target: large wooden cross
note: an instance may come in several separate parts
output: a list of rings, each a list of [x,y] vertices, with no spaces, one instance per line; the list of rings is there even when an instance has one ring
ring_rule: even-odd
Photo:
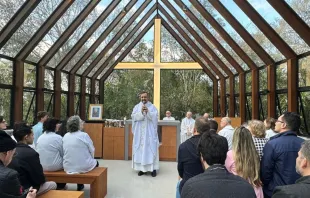
[[[177,69],[181,70],[188,69],[202,69],[200,65],[196,62],[192,62],[188,63],[184,62],[180,63],[161,63],[161,19],[155,19],[154,38],[154,62],[152,63],[118,63],[115,68],[116,69],[153,69],[154,73],[154,83],[153,104],[157,107],[158,111],[160,115],[160,73],[161,69]]]

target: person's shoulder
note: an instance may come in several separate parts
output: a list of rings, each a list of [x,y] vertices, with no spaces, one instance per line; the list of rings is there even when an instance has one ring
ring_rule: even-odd
[[[12,179],[18,177],[18,172],[16,170],[6,167],[2,167],[1,170],[2,176],[7,179]]]
[[[299,189],[297,184],[291,184],[293,185],[278,186],[274,189],[273,193],[273,197],[280,197],[278,198],[285,196],[286,196],[286,197],[291,195],[292,196],[297,198],[299,196],[296,196],[296,192],[296,191],[300,191],[297,189]],[[293,196],[294,194],[295,196]]]

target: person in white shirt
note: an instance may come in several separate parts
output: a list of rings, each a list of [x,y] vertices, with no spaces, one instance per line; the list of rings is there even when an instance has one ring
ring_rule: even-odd
[[[209,119],[209,114],[208,113],[204,113],[203,117],[207,119]]]
[[[194,125],[195,125],[195,121],[192,117],[192,112],[188,112],[187,111],[186,116],[182,121],[181,126],[181,136],[180,134],[181,139],[181,143],[185,142],[188,139],[193,135]]]
[[[231,119],[228,117],[224,117],[221,119],[220,126],[222,129],[217,133],[220,135],[226,138],[228,142],[229,150],[233,149],[232,148],[232,141],[234,132],[234,128],[231,125]]]
[[[274,131],[275,127],[276,120],[274,118],[268,117],[268,118],[264,120],[264,122],[266,129],[266,134],[265,138],[271,139],[270,138],[273,136],[278,135],[276,134],[279,134]]]
[[[163,120],[175,120],[175,118],[173,117],[171,117],[171,112],[170,111],[166,111],[166,117],[163,118]]]

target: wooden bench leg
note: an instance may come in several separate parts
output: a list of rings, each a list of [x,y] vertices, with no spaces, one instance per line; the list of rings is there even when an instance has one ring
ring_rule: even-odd
[[[107,194],[107,171],[104,171],[90,186],[90,198],[104,198]]]

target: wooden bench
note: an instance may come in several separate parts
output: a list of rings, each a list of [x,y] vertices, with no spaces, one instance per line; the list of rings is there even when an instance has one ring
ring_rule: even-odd
[[[45,178],[49,181],[53,181],[57,183],[71,183],[86,184],[90,184],[90,197],[93,198],[103,198],[106,196],[107,192],[107,168],[99,167],[98,167],[93,170],[87,173],[79,174],[65,174],[67,173],[63,171],[51,172],[44,172]]]
[[[82,191],[66,191],[56,190],[52,190],[42,195],[36,197],[39,198],[84,198],[84,192]]]

